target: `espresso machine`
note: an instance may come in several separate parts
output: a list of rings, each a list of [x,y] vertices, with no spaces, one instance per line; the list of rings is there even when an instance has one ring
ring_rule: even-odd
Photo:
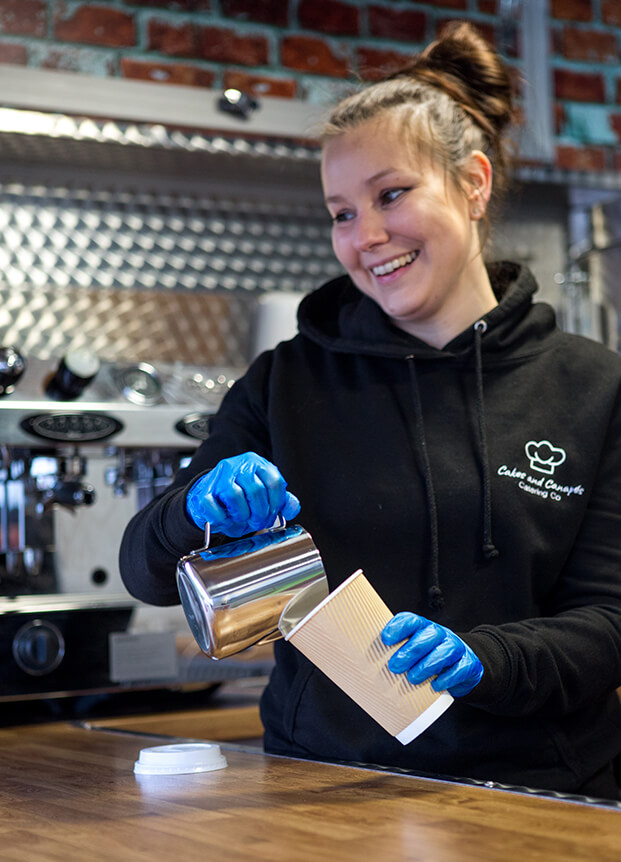
[[[206,368],[180,363],[103,361],[86,349],[73,350],[59,359],[24,356],[16,347],[7,345],[0,347],[0,607],[1,701],[179,684],[189,679],[180,664],[175,629],[135,632],[131,626],[138,613],[150,614],[126,593],[120,578],[117,557],[123,529],[133,514],[164,489],[208,432],[209,418],[240,372],[240,368]]]

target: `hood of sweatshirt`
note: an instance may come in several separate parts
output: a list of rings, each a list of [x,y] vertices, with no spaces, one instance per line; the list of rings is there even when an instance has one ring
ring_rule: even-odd
[[[346,274],[329,282],[305,297],[300,304],[298,312],[299,329],[302,334],[329,350],[390,358],[413,356],[418,359],[470,358],[474,351],[474,327],[469,327],[441,349],[433,347],[396,327],[375,301],[358,290]],[[532,298],[539,286],[528,268],[516,263],[503,261],[487,264],[491,284],[499,304],[482,318],[486,325],[482,347],[486,363],[493,362],[495,355],[504,359],[509,355],[515,358],[526,352],[531,355],[539,339],[543,341],[556,327],[554,310],[545,303],[533,304]]]

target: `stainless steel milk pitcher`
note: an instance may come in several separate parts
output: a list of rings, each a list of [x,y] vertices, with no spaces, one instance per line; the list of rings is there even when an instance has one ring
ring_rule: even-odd
[[[182,558],[177,566],[177,584],[184,612],[193,635],[202,651],[213,659],[225,658],[253,645],[268,643],[281,637],[279,622],[282,614],[294,604],[300,604],[300,617],[328,595],[328,586],[321,557],[308,532],[299,525],[288,525],[281,519],[280,525],[253,535],[209,549],[209,525],[206,526],[206,546]]]

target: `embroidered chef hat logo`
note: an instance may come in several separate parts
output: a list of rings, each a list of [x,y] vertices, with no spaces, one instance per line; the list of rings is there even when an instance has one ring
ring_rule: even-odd
[[[552,475],[557,467],[565,461],[566,457],[566,453],[564,449],[553,446],[548,440],[538,441],[529,441],[525,446],[525,452],[530,462],[530,466],[532,470]]]

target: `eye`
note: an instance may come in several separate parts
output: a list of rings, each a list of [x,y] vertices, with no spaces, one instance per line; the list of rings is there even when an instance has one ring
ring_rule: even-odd
[[[384,190],[379,194],[380,201],[382,205],[388,205],[399,199],[403,195],[410,190],[409,188],[401,187],[399,188],[393,188]]]
[[[348,210],[342,210],[331,216],[332,224],[338,224],[346,222],[353,218],[353,213]]]

